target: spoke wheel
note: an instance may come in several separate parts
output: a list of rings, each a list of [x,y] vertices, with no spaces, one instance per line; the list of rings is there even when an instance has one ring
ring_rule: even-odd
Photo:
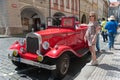
[[[69,68],[70,60],[68,55],[67,54],[63,54],[57,61],[56,65],[57,67],[57,69],[53,71],[54,73],[53,74],[55,77],[60,79],[64,77],[67,73]]]

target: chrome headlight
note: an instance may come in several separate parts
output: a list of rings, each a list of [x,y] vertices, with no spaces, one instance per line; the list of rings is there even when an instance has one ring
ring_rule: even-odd
[[[49,43],[50,42],[44,41],[42,44],[43,49],[47,50],[50,46]]]
[[[13,51],[13,56],[17,56],[18,55],[18,51],[16,50]]]
[[[23,47],[21,47],[20,50],[22,52],[24,52],[25,51]]]
[[[25,39],[19,39],[20,46],[23,46],[25,41]]]
[[[40,63],[43,59],[43,56],[41,55],[39,50],[36,51],[36,52],[38,55],[37,59]]]
[[[43,56],[41,55],[40,54],[37,58],[37,59],[40,63],[43,59]]]

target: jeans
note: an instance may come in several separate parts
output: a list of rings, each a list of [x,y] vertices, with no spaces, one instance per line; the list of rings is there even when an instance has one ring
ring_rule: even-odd
[[[99,33],[96,38],[96,47],[97,51],[100,51],[100,47],[99,40]]]
[[[110,33],[112,32],[108,33],[108,39],[109,37],[108,45],[109,49],[114,48],[114,43],[115,35],[117,34],[113,33]]]
[[[105,42],[109,39],[107,37],[107,32],[103,31],[102,32],[101,34],[103,38],[103,42]]]

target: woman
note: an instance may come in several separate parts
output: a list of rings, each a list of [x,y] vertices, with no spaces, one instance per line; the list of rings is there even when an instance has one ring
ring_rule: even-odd
[[[96,20],[96,15],[94,11],[91,11],[89,15],[89,20],[88,29],[87,30],[84,38],[86,42],[87,40],[89,48],[89,49],[92,55],[92,60],[90,64],[93,65],[97,65],[98,63],[96,57],[96,53],[95,49],[98,32],[100,31],[100,27],[99,24]]]

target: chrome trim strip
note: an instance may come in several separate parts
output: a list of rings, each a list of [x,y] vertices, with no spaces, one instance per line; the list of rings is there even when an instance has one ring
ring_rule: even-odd
[[[8,58],[14,61],[16,61],[22,63],[28,64],[34,66],[41,67],[39,68],[44,68],[50,70],[55,70],[56,69],[56,65],[50,65],[44,64],[37,62],[25,59],[21,58],[19,58],[8,55]]]

